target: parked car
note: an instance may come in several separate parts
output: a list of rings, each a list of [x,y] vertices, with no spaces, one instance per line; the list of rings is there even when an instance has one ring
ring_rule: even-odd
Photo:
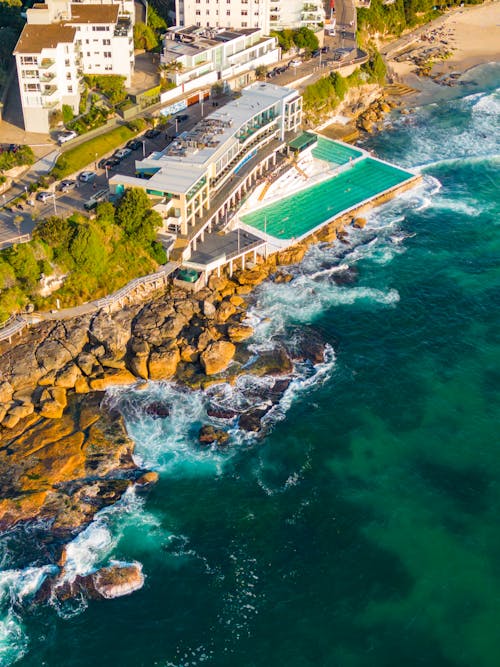
[[[160,130],[154,128],[147,131],[146,132],[144,136],[149,139],[152,139],[160,135]]]
[[[321,52],[322,52],[321,49],[317,49],[313,51],[312,50],[311,56],[314,58],[320,56]]]
[[[54,197],[54,193],[47,191],[42,191],[37,193],[36,198],[38,201],[45,202],[49,199],[53,198]]]
[[[321,49],[321,53],[328,53],[330,49],[330,47],[328,46],[323,46]]]
[[[279,74],[286,72],[287,68],[286,66],[281,66],[276,68],[276,72]]]
[[[108,159],[108,158],[104,157],[106,158],[102,158],[98,163],[98,168],[102,169],[105,168],[106,163]]]
[[[59,191],[63,192],[67,192],[71,190],[76,189],[75,188],[77,184],[76,180],[68,179],[66,179],[61,181],[58,187]]]
[[[77,137],[78,136],[77,132],[73,131],[66,131],[59,133],[57,136],[57,140],[59,144],[60,145]]]
[[[112,156],[104,160],[103,167],[104,168],[113,169],[117,167],[120,163],[120,159]]]
[[[133,139],[128,142],[127,141],[126,147],[133,151],[137,150],[142,146],[142,142],[136,139]]]
[[[188,120],[189,119],[189,115],[187,114],[181,114],[176,117],[179,122],[183,122]]]
[[[130,155],[131,155],[132,151],[130,148],[123,148],[118,150],[112,155],[117,159],[121,161]]]
[[[295,58],[296,59],[292,59],[288,64],[289,67],[297,67],[301,65],[302,64],[302,60]]]
[[[96,175],[94,171],[84,171],[80,173],[79,177],[78,177],[81,182],[92,182],[95,178]]]

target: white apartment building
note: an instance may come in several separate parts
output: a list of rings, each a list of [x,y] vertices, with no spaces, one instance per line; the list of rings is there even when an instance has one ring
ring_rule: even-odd
[[[213,112],[201,121],[191,130],[182,134],[162,152],[155,152],[145,159],[136,161],[136,177],[117,174],[109,179],[110,191],[119,195],[127,188],[136,187],[143,189],[177,222],[181,234],[187,235],[189,228],[197,224],[211,206],[211,201],[240,171],[248,161],[253,165],[269,163],[277,151],[282,149],[288,136],[298,131],[302,117],[302,98],[298,92],[292,89],[261,82],[256,82],[243,90],[240,98]]]
[[[80,96],[80,81],[83,74],[114,74],[124,76],[126,85],[130,85],[134,64],[133,24],[130,4],[109,2],[103,4],[89,3],[71,3],[64,0],[49,0],[44,4],[36,4],[27,11],[27,20],[14,51],[16,61],[24,121],[26,131],[47,133],[50,128],[50,117],[52,112],[67,103],[77,114]]]
[[[191,26],[185,28],[171,27],[165,35],[161,63],[166,66],[174,64],[180,68],[173,67],[167,71],[167,78],[177,86],[196,80],[205,80],[211,73],[213,81],[220,79],[229,79],[262,65],[270,65],[279,62],[282,54],[275,37],[264,37],[263,32],[260,28],[246,28],[236,31]]]
[[[285,28],[292,28],[309,27],[313,29],[320,27],[325,22],[325,12],[322,0],[176,0],[176,24],[182,27],[192,25],[207,27],[217,27],[238,29],[245,28],[256,28],[260,27],[266,36],[273,30],[281,30]]]

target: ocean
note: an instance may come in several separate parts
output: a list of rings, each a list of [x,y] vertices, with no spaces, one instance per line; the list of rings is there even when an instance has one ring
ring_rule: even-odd
[[[202,423],[223,424],[205,413],[208,399],[225,408],[260,403],[269,379],[240,378],[236,386],[212,388],[208,393],[183,391],[168,383],[152,384],[146,392],[114,391],[107,400],[122,409],[140,462],[160,473],[160,481],[146,497],[130,491],[119,504],[102,512],[68,548],[68,570],[76,575],[112,561],[141,562],[146,579],[143,589],[128,597],[104,602],[79,600],[35,607],[29,601],[49,568],[41,556],[30,558],[30,531],[0,542],[0,664],[36,667],[138,666],[291,667],[498,667],[500,652],[500,529],[500,460],[497,435],[500,421],[500,198],[499,65],[486,65],[469,72],[466,85],[444,91],[442,98],[405,116],[394,113],[384,130],[363,144],[382,158],[423,173],[423,185],[370,213],[365,229],[349,231],[348,244],[313,246],[287,284],[264,283],[256,290],[249,316],[256,329],[252,353],[282,344],[302,346],[304,339],[321,340],[326,350],[323,363],[297,362],[293,382],[267,417],[264,437],[243,434],[230,422],[231,446],[225,451],[200,450],[196,436]],[[170,417],[155,420],[141,408],[154,398],[170,405]]]

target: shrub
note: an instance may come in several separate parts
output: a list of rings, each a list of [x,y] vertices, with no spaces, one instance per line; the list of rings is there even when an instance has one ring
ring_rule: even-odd
[[[62,104],[62,119],[64,124],[66,124],[70,122],[74,117],[74,115],[73,110],[71,106],[66,104]]]

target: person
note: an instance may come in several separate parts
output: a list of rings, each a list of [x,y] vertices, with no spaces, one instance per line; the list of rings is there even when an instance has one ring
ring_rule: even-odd
[[[95,190],[97,189],[97,185],[95,181],[93,183],[93,189]]]

